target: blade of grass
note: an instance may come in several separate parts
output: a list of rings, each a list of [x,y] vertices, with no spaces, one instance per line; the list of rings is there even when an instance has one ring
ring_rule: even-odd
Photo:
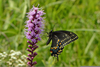
[[[3,5],[2,0],[0,0],[0,15],[2,15],[3,9]]]
[[[69,29],[68,31],[87,31],[96,32],[100,32],[100,30],[98,29],[70,29],[72,30]]]
[[[86,54],[88,52],[89,48],[92,44],[92,43],[95,38],[96,34],[94,33],[89,42],[87,46],[86,47],[84,54]]]
[[[41,8],[49,7],[57,4],[60,4],[64,1],[58,1],[51,3]]]

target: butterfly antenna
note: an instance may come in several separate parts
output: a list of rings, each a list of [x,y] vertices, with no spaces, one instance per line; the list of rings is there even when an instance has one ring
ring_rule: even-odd
[[[54,29],[54,27],[56,23],[55,23],[53,27],[52,28],[52,32]]]
[[[50,34],[48,32],[45,33]]]

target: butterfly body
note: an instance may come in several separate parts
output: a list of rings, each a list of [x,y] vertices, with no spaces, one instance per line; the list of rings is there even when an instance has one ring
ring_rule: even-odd
[[[78,39],[78,37],[75,33],[68,31],[64,31],[60,30],[62,31],[53,31],[55,32],[51,31],[49,33],[49,38],[47,42],[47,46],[49,44],[52,39],[52,44],[50,49],[51,55],[52,56],[57,57],[58,60],[58,55],[61,53],[64,48],[64,46],[77,39]]]

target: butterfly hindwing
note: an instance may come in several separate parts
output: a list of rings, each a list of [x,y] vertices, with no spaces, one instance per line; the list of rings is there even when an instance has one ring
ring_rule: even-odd
[[[64,48],[61,43],[57,36],[55,35],[53,35],[52,40],[52,44],[50,49],[51,55],[56,57],[62,52],[62,48]]]

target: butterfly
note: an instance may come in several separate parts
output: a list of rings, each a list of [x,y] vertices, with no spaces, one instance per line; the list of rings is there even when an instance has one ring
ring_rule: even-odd
[[[54,31],[53,33],[52,29],[48,34],[49,39],[48,40],[46,44],[48,45],[52,39],[52,44],[50,49],[51,55],[52,56],[57,57],[57,61],[58,60],[58,56],[63,50],[65,45],[66,45],[76,40],[77,38],[78,40],[78,36],[74,33],[69,31],[62,31],[64,30],[58,31]]]

